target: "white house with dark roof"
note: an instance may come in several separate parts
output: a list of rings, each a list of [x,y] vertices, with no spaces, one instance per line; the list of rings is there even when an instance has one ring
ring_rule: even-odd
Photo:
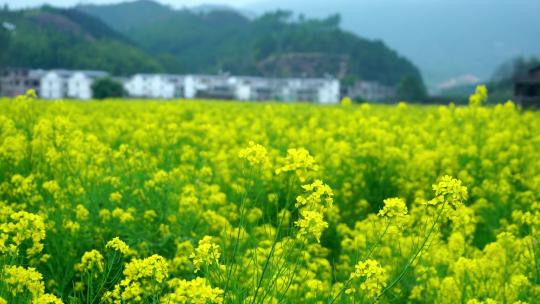
[[[40,89],[40,97],[46,99],[59,99],[67,97],[68,87],[68,82],[69,78],[73,75],[73,71],[63,70],[59,69],[57,70],[51,70],[45,73],[41,80]]]
[[[67,97],[77,99],[87,100],[92,98],[92,86],[93,82],[97,79],[102,78],[109,76],[108,72],[100,71],[92,71],[83,70],[79,71],[73,71],[72,75],[68,79]]]

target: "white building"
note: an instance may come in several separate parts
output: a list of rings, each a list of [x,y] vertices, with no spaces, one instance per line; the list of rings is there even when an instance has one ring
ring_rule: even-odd
[[[294,78],[285,80],[285,86],[283,96],[285,101],[308,101],[320,103],[338,103],[340,95],[340,85],[338,79],[328,78]]]
[[[136,74],[124,83],[124,88],[131,97],[146,98],[153,98],[168,99],[182,97],[185,95],[184,89],[187,76],[164,74]]]
[[[396,92],[393,87],[386,86],[374,81],[358,81],[353,85],[345,89],[344,94],[352,98],[361,98],[367,101],[375,102],[380,101],[387,101],[395,97]]]
[[[333,79],[329,78],[324,80],[319,88],[318,97],[318,103],[340,103],[340,81],[337,79]]]
[[[132,97],[144,97],[142,98],[150,97],[151,91],[151,86],[150,79],[154,76],[151,74],[136,74],[127,80],[124,84],[124,88],[128,95]]]
[[[197,98],[220,99],[237,99],[237,87],[238,79],[235,77],[231,77],[227,75],[191,75],[190,87],[186,86],[186,91],[192,92],[191,96],[186,94],[186,98]]]
[[[40,89],[40,97],[46,99],[59,99],[63,98],[67,96],[68,88],[68,82],[69,78],[73,75],[73,71],[63,70],[50,70],[44,74],[41,80]]]
[[[94,81],[99,78],[107,77],[108,73],[101,71],[74,71],[68,81],[67,97],[72,98],[78,99],[87,100],[92,98],[92,89],[91,87]]]
[[[340,95],[340,85],[338,80],[333,78],[274,78],[231,76],[226,74],[214,75],[181,75],[159,74],[136,74],[124,82],[124,87],[129,96],[137,98],[157,98],[161,99],[184,98],[232,99],[245,101],[252,100],[310,101],[320,103],[338,103]]]
[[[44,70],[38,70],[18,68],[6,68],[1,70],[0,75],[0,96],[7,96],[12,97],[21,95],[25,94],[28,90],[33,89],[39,95],[41,85],[40,85],[42,77],[44,76],[45,72]]]

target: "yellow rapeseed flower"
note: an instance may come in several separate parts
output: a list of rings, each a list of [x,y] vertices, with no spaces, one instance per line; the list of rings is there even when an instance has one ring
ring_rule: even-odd
[[[193,261],[195,268],[195,272],[198,272],[202,266],[207,265],[218,264],[221,254],[220,248],[217,244],[213,243],[212,237],[208,236],[204,236],[198,243],[198,245],[195,250],[190,257]]]

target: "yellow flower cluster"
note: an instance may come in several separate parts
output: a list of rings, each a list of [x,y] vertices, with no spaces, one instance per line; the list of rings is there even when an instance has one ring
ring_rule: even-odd
[[[26,268],[19,266],[6,266],[4,269],[4,275],[7,277],[5,281],[10,287],[10,291],[13,295],[28,292],[35,298],[44,293],[44,286],[43,279],[42,275],[33,268]]]
[[[128,303],[147,302],[161,292],[162,288],[162,284],[167,279],[169,274],[167,261],[162,257],[158,255],[153,255],[144,259],[134,259],[126,264],[123,273],[125,278],[115,285],[113,291],[107,291],[103,297],[106,302],[111,303]]]
[[[511,102],[497,105],[487,105],[487,89],[479,87],[468,106],[425,106],[402,102],[395,106],[374,104],[322,106],[307,104],[247,103],[204,101],[155,102],[147,100],[112,100],[96,103],[37,101],[32,93],[17,98],[0,100],[0,303],[149,303],[154,304],[205,303],[333,303],[536,303],[540,296],[540,161],[540,113],[521,109]]]
[[[104,258],[100,252],[96,250],[90,250],[92,251],[85,252],[83,255],[79,264],[75,265],[76,270],[82,272],[86,271],[89,272],[93,271],[102,272],[104,271]]]
[[[314,159],[306,149],[301,148],[299,149],[288,149],[286,158],[282,161],[283,165],[279,167],[275,170],[277,175],[289,172],[294,172],[302,183],[309,177],[310,172],[315,171],[319,168]]]
[[[308,195],[301,195],[297,197],[296,201],[296,207],[307,208],[311,210],[323,210],[323,208],[328,208],[332,206],[333,200],[333,192],[331,188],[320,180],[317,179],[311,184],[301,186]]]
[[[427,203],[434,205],[448,203],[456,209],[460,207],[463,202],[468,199],[468,191],[466,187],[462,186],[462,181],[455,179],[447,175],[443,176],[438,184],[432,186],[433,190],[435,193],[435,197]]]
[[[383,217],[394,218],[398,218],[403,217],[407,215],[407,207],[403,199],[399,198],[390,198],[384,200],[384,208],[379,211],[378,215]]]
[[[124,242],[118,237],[116,237],[106,243],[106,248],[112,249],[113,250],[119,252],[124,255],[128,255],[132,254],[132,252],[128,245]]]
[[[9,288],[10,296],[15,296],[14,299],[30,299],[32,304],[64,304],[59,298],[54,295],[45,293],[45,288],[42,274],[37,271],[33,268],[26,268],[19,266],[5,266],[0,276],[0,278],[3,278],[4,282]],[[9,303],[0,296],[0,303]],[[11,303],[20,303],[18,301]]]
[[[162,303],[192,304],[219,304],[223,303],[222,295],[224,291],[218,288],[213,288],[202,278],[196,278],[190,281],[179,279],[173,279],[168,282],[168,286],[173,290],[173,292],[166,294],[162,300]]]
[[[350,277],[353,281],[360,279],[362,281],[359,286],[361,292],[366,294],[367,298],[373,298],[377,296],[382,290],[386,283],[387,277],[385,270],[380,265],[376,260],[369,259],[361,262],[355,265],[355,269],[353,273],[351,273]],[[354,287],[347,289],[346,293],[351,293],[356,291]]]
[[[30,241],[31,246],[26,247],[26,255],[31,256],[40,253],[43,248],[42,242],[45,237],[45,225],[42,218],[38,215],[23,211],[15,212],[9,208],[7,208],[0,213],[0,253],[5,253],[9,252],[13,254],[18,254],[20,246],[26,241]]]
[[[212,241],[212,237],[208,236],[204,236],[198,243],[197,247],[190,257],[193,261],[194,266],[195,268],[195,272],[200,271],[201,267],[206,266],[215,265],[219,264],[219,260],[221,255],[220,247]]]
[[[322,213],[316,211],[304,210],[300,210],[301,218],[297,221],[295,223],[300,230],[300,236],[306,235],[310,235],[314,236],[318,243],[320,242],[320,238],[323,231],[325,229],[328,227],[328,223],[324,221]]]
[[[268,161],[268,157],[267,155],[268,153],[265,147],[259,144],[255,144],[254,142],[250,141],[248,147],[243,149],[239,151],[239,157],[247,160],[250,164],[255,166],[256,165],[263,164]]]
[[[321,180],[317,179],[311,184],[303,185],[302,188],[308,195],[301,195],[296,197],[296,205],[299,209],[300,219],[295,222],[295,224],[299,229],[299,236],[313,236],[319,243],[322,234],[325,229],[328,228],[328,223],[324,221],[323,215],[325,211],[332,207],[333,199],[333,191],[328,185],[324,184]]]
[[[488,91],[486,86],[484,85],[479,85],[476,89],[474,94],[472,94],[469,98],[469,104],[472,106],[479,106],[485,104],[488,98]]]

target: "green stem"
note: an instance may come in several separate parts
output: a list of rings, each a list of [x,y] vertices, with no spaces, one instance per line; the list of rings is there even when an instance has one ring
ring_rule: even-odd
[[[411,266],[421,253],[428,241],[436,226],[439,221],[440,217],[443,213],[446,202],[442,206],[440,211],[438,214],[436,219],[430,229],[427,235],[424,239],[421,246],[407,263],[401,272],[395,280],[390,283],[387,287],[385,287],[379,295],[375,297],[372,303],[376,303],[383,295],[394,287],[405,275]]]

